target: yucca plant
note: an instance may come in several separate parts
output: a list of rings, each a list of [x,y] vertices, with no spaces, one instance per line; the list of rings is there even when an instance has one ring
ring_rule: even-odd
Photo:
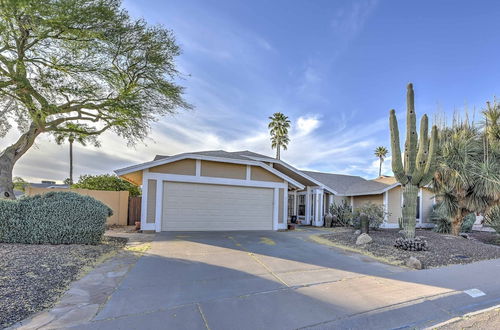
[[[467,119],[463,120],[456,119],[451,127],[443,127],[440,131],[440,145],[438,154],[436,171],[433,180],[433,188],[438,198],[442,201],[439,207],[441,212],[449,217],[451,224],[451,234],[459,235],[465,217],[471,213],[487,213],[490,208],[500,203],[500,156],[499,151],[491,140],[485,138],[487,131],[481,129],[474,123]]]

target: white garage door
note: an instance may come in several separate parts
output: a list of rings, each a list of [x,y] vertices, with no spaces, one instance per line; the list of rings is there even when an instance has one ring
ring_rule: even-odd
[[[190,183],[164,182],[162,221],[162,231],[214,231],[237,230],[273,230],[273,189],[265,188],[243,187],[219,185]]]

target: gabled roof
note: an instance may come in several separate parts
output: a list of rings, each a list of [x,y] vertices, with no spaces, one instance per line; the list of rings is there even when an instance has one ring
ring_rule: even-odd
[[[222,150],[210,150],[178,154],[173,156],[157,155],[153,161],[114,171],[120,175],[188,158],[212,160],[230,162],[260,166],[281,177],[296,186],[302,189],[304,185],[296,180],[301,180],[305,182],[319,186],[336,195],[345,196],[369,195],[380,194],[399,185],[393,177],[380,177],[373,180],[367,180],[359,176],[355,176],[320,172],[310,171],[302,171],[297,169],[285,162],[268,156],[246,150],[244,151],[229,152]],[[265,164],[267,163],[273,163],[275,168]],[[295,180],[289,176],[295,177]]]
[[[231,159],[248,160],[254,158],[259,158],[259,160],[263,159],[267,159],[271,161],[277,160],[276,159],[260,154],[248,151],[243,151],[229,152],[222,150],[212,150],[210,151],[202,151],[186,153],[175,155],[177,158],[177,156],[189,154],[190,155],[195,155],[213,157]],[[155,161],[161,159],[165,159],[173,156],[156,155],[154,159]]]
[[[252,155],[256,155],[270,159],[273,158],[247,151],[232,152],[228,152],[221,150],[217,150],[213,151],[204,151],[178,154],[173,156],[167,156],[157,155],[153,161],[135,165],[116,170],[115,173],[120,176],[134,172],[169,163],[185,159],[199,159],[211,161],[216,161],[250,165],[258,166],[265,169],[300,189],[304,189],[304,185],[260,161],[255,160],[248,156]]]
[[[302,171],[306,174],[327,186],[336,191],[338,195],[347,196],[365,195],[380,194],[400,184],[396,182],[388,183],[377,181],[378,178],[374,180],[367,180],[359,176],[355,176],[320,172],[308,171]],[[390,182],[390,176],[384,181]]]

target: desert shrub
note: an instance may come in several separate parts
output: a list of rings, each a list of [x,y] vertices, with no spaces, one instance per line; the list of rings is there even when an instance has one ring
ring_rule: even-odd
[[[98,244],[101,240],[105,230],[106,218],[112,215],[112,210],[101,202],[89,196],[85,196],[70,192],[50,192],[46,194],[26,197],[17,201],[0,200],[0,242],[13,243],[38,244]]]
[[[433,209],[430,216],[431,221],[435,223],[435,228],[434,226],[433,231],[440,233],[447,234],[451,232],[451,223],[448,217],[442,209],[441,207],[440,209],[440,203],[433,205]]]
[[[497,205],[493,207],[486,213],[484,223],[485,225],[490,227],[494,229],[497,233],[500,233],[500,205]]]
[[[329,212],[332,214],[333,218],[333,226],[342,226],[346,227],[351,225],[352,217],[352,209],[350,205],[344,200],[342,202],[338,203],[334,203],[330,205]]]
[[[440,203],[434,205],[430,217],[431,221],[435,223],[435,228],[434,226],[433,231],[444,234],[448,234],[451,233],[451,222],[449,218],[445,213],[444,208],[440,207]],[[476,217],[474,213],[471,213],[465,216],[461,226],[461,232],[470,232],[475,221]]]
[[[470,213],[466,216],[465,216],[461,226],[461,232],[463,232],[467,233],[472,231],[472,228],[476,220],[476,216],[474,213]]]
[[[356,228],[360,228],[360,215],[363,213],[367,215],[369,220],[369,227],[373,229],[378,229],[383,222],[385,217],[388,213],[384,211],[383,205],[379,205],[374,203],[368,202],[359,207],[354,210],[353,215],[352,225]]]

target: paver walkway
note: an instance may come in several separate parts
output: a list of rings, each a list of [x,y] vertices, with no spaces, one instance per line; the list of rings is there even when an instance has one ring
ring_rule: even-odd
[[[292,232],[200,232],[156,234],[150,250],[135,264],[109,299],[96,310],[91,322],[74,326],[79,329],[293,329],[302,328],[325,329],[356,329],[423,328],[465,313],[498,304],[500,300],[500,284],[497,279],[500,268],[500,259],[468,265],[418,271],[413,271],[379,263],[369,258],[318,244],[309,240],[310,235],[320,233],[320,230],[312,229]],[[487,294],[474,299],[462,291],[476,287]]]

